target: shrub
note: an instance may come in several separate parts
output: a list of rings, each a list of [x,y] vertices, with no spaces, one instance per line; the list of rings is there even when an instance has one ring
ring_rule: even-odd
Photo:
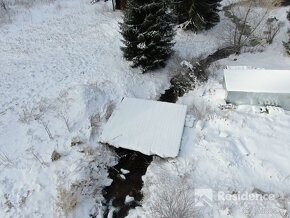
[[[150,202],[148,206],[148,211],[152,217],[161,218],[168,218],[166,217],[175,218],[192,218],[196,216],[197,212],[194,206],[194,191],[190,187],[188,183],[184,179],[178,178],[166,178],[164,177],[161,182],[157,184],[157,188],[150,199]]]
[[[283,42],[285,48],[288,55],[290,55],[290,40],[287,42]]]
[[[61,209],[61,212],[67,217],[73,210],[76,207],[77,203],[77,197],[75,193],[70,190],[69,190],[62,189],[58,190],[57,202],[56,204],[59,209]]]

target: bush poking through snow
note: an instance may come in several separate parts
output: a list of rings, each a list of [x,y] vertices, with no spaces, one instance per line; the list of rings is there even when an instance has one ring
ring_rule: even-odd
[[[0,0],[0,25],[4,23],[11,22],[11,16],[13,19],[13,16],[18,14],[22,9],[26,11],[27,12],[28,10],[26,9],[29,9],[38,4],[39,5],[46,4],[50,4],[55,2],[55,0]]]
[[[70,190],[61,189],[59,190],[58,191],[57,200],[56,204],[58,208],[60,208],[62,213],[67,217],[69,213],[70,214],[73,211],[77,204],[77,197],[75,193]]]
[[[192,191],[189,187],[183,183],[180,183],[179,186],[170,185],[170,183],[165,183],[159,187],[159,191],[155,193],[149,206],[149,212],[153,217],[160,218],[168,217],[173,218],[191,218],[195,217],[196,212],[194,209],[194,199]]]
[[[290,38],[288,42],[283,42],[283,44],[285,48],[288,55],[290,55]],[[289,37],[290,35],[290,29],[289,31]]]
[[[113,112],[116,106],[114,102],[113,101],[109,101],[106,107],[105,118],[107,121],[109,119]]]
[[[7,11],[7,7],[5,2],[3,1],[5,0],[1,0],[0,3],[0,7],[6,11]]]
[[[265,37],[266,37],[266,41],[268,44],[272,44],[274,39],[280,31],[280,30],[285,24],[285,23],[280,21],[275,17],[271,18],[268,18],[266,24],[266,31],[264,31]]]
[[[285,42],[283,43],[285,48],[288,55],[290,55],[290,40],[287,42]]]
[[[51,132],[49,128],[49,122],[44,120],[45,119],[40,118],[39,120],[38,118],[38,122],[42,125],[50,139],[53,140],[54,139]]]
[[[14,206],[12,202],[11,202],[9,198],[9,194],[5,193],[4,196],[5,201],[4,204],[6,205],[7,209],[7,211],[10,211],[13,207],[14,209]]]
[[[2,164],[6,167],[13,167],[15,165],[13,161],[12,162],[12,158],[11,160],[6,153],[0,149],[0,164]]]
[[[208,103],[199,99],[188,109],[190,113],[194,115],[194,117],[198,120],[209,120],[210,118],[214,113],[214,112],[210,106],[209,107]]]
[[[224,30],[221,36],[221,40],[225,40],[228,45],[236,48],[237,53],[240,53],[244,47],[256,47],[261,45],[263,41],[263,27],[267,20],[271,9],[273,5],[271,1],[267,0],[269,1],[264,1],[264,5],[257,10],[257,2],[253,1],[238,2],[234,2],[228,6],[224,7],[224,13],[226,17],[230,18],[231,22],[226,22],[224,26]]]
[[[199,63],[197,61],[194,67],[190,62],[186,61],[183,61],[179,64],[182,66],[175,70],[174,74],[177,74],[171,79],[171,83],[174,88],[175,89],[178,96],[182,96],[187,92],[197,87],[203,79],[205,76],[206,78],[205,72],[203,72],[199,70],[203,67],[199,67]]]
[[[56,103],[56,107],[55,113],[56,111],[56,117],[61,119],[64,123],[68,131],[71,132],[71,124],[70,126],[71,121],[69,115],[69,110],[71,106],[70,104],[72,99],[70,97],[69,99],[68,92],[66,91],[62,91],[57,99]]]
[[[19,116],[19,121],[25,124],[30,124],[30,122],[34,121],[37,115],[37,108],[35,107],[29,108],[27,105],[22,108],[22,112]]]
[[[61,155],[55,150],[54,150],[51,156],[51,160],[54,161],[56,161],[60,159]]]
[[[77,146],[85,143],[85,140],[80,138],[81,137],[73,137],[71,141],[71,147]]]
[[[10,20],[10,15],[8,6],[7,2],[3,1],[5,0],[0,0],[0,24],[3,23],[5,23],[5,21]]]
[[[99,113],[96,114],[91,116],[90,117],[90,123],[92,128],[98,129],[100,127],[101,123],[101,117]]]
[[[56,1],[54,0],[11,0],[11,3],[9,4],[14,5],[20,5],[27,8],[31,8],[33,6],[37,4],[50,4]]]
[[[23,113],[19,115],[19,121],[26,124],[30,124],[30,122],[35,121],[37,121],[45,130],[48,136],[52,141],[54,138],[50,130],[49,125],[49,121],[45,119],[45,116],[50,112],[55,110],[55,108],[53,104],[47,99],[41,99],[41,100],[37,105],[30,108],[31,107],[25,106],[23,109]]]

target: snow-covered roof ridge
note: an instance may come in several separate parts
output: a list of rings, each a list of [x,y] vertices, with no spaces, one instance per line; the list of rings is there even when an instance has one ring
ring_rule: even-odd
[[[122,102],[118,106],[108,121],[104,128],[99,141],[103,143],[107,143],[115,147],[120,147],[141,152],[147,155],[157,155],[161,157],[175,157],[178,155],[185,121],[187,106],[183,105],[147,100],[131,98],[124,98]]]
[[[226,87],[228,91],[252,92],[267,93],[290,93],[290,70],[277,70],[255,69],[224,69],[224,79]]]

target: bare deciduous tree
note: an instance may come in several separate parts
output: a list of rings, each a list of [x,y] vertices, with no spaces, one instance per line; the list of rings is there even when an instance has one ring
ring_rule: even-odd
[[[271,45],[274,39],[280,31],[280,30],[285,24],[285,23],[280,21],[275,17],[271,18],[268,18],[266,24],[266,30],[264,32],[266,38],[266,42]]]
[[[71,105],[70,106],[71,100],[71,98],[69,98],[68,93],[67,91],[62,91],[57,99],[56,106],[56,117],[60,118],[65,124],[67,128],[68,131],[71,132],[71,121],[69,115],[69,109]]]
[[[227,17],[231,20],[225,23],[224,29],[222,37],[230,46],[234,46],[239,53],[244,46],[254,47],[261,44],[264,38],[263,39],[264,28],[266,24],[268,17],[270,11],[276,1],[270,0],[265,0],[261,1],[257,0],[253,1],[245,0],[247,1],[236,2],[224,7],[225,15]],[[273,38],[273,31],[270,33]],[[274,36],[275,37],[277,33]]]
[[[48,135],[50,139],[54,139],[53,138],[52,134],[49,128],[49,120],[48,122],[45,118],[45,115],[51,111],[55,110],[54,106],[46,99],[41,99],[37,106],[30,107],[26,105],[23,109],[23,113],[19,115],[19,121],[24,122],[22,123],[28,124],[33,121],[36,121],[43,126]]]

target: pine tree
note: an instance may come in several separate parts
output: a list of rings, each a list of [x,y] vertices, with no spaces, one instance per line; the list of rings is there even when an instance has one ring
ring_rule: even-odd
[[[191,29],[196,32],[200,31],[204,29],[205,29],[206,22],[205,18],[202,13],[205,8],[202,7],[206,5],[207,4],[202,2],[200,3],[195,3],[195,2],[191,5],[189,13],[189,21],[187,25],[187,29]]]
[[[132,67],[141,67],[144,72],[165,66],[165,62],[171,55],[173,51],[172,48],[174,44],[172,41],[175,35],[173,28],[172,17],[163,0],[129,0],[128,3],[121,26],[121,33],[123,37],[122,41],[124,45],[121,49],[126,59],[133,62]]]
[[[172,0],[172,8],[174,13],[177,18],[176,20],[178,24],[182,24],[188,21],[189,21],[189,16],[190,10],[192,6],[193,2],[193,0]]]
[[[219,14],[218,13],[221,0],[202,0],[204,1],[196,0],[177,0],[173,1],[173,9],[177,17],[177,20],[179,24],[184,24],[184,28],[189,29],[191,29],[197,32],[206,29],[206,30],[211,28],[217,24],[220,20]]]
[[[204,6],[200,9],[198,9],[198,11],[201,10],[201,12],[205,22],[205,28],[206,30],[211,28],[215,26],[216,24],[220,22],[219,9],[221,0],[207,0],[205,1],[198,1]],[[203,9],[205,10],[202,10]]]

